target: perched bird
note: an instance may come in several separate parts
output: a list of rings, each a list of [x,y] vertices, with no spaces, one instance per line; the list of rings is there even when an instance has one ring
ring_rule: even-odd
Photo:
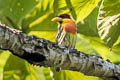
[[[56,44],[58,44],[58,45],[63,47],[74,48],[76,43],[77,37],[77,30],[76,26],[74,22],[70,17],[70,15],[66,14],[62,14],[58,16],[53,18],[51,21],[54,21],[59,23],[58,28],[58,30],[56,36]]]

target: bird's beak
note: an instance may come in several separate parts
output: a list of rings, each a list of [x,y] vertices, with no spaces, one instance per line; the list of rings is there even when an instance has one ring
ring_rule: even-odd
[[[62,18],[58,17],[54,17],[54,19],[53,17],[51,21],[58,22],[58,21],[62,21]]]

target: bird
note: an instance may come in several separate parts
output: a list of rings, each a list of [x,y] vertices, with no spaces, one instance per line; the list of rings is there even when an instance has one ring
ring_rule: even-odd
[[[55,43],[62,47],[73,48],[75,48],[77,37],[77,28],[75,23],[71,18],[69,14],[61,14],[57,16],[51,19],[53,20],[50,20],[58,23],[58,30],[56,34],[56,39]]]

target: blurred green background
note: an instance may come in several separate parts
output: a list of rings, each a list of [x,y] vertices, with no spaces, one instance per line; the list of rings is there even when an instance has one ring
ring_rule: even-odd
[[[7,25],[7,26],[21,30],[25,33],[31,35],[35,35],[37,36],[54,42],[57,28],[57,23],[51,22],[51,19],[55,16],[59,14],[66,13],[70,14],[75,21],[77,25],[78,33],[78,38],[76,46],[77,49],[88,54],[91,54],[101,56],[106,60],[107,59],[111,60],[114,63],[119,64],[120,62],[120,23],[120,9],[120,0],[39,0],[0,0],[0,23]],[[1,49],[0,54],[0,80],[99,80],[99,78],[90,76],[85,76],[84,74],[77,72],[70,71],[64,70],[57,72],[52,68],[47,68],[43,67],[33,66],[26,61],[17,57],[13,55],[8,51],[2,51]]]

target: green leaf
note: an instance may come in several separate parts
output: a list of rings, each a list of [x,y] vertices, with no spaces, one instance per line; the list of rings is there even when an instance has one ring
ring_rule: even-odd
[[[66,0],[54,0],[54,5],[53,3],[54,8],[54,12],[56,15],[64,13],[69,13],[70,10],[69,9],[66,3]],[[70,0],[68,0],[68,1],[69,1]]]
[[[3,79],[6,80],[24,80],[24,79],[28,74],[29,76],[29,74],[26,68],[25,69],[25,64],[23,60],[20,60],[18,57],[11,55],[10,56],[8,59],[4,68],[4,75]]]
[[[100,0],[55,0],[54,3],[54,10],[56,14],[65,13],[71,13],[74,18],[76,21],[77,22],[78,22],[88,16],[92,11],[98,3]]]
[[[3,80],[3,75],[4,67],[6,63],[8,58],[9,58],[10,54],[8,51],[3,51],[1,52],[0,50],[0,80]]]
[[[41,68],[42,67],[37,66],[33,66],[27,63],[27,65],[26,66],[29,73],[29,75],[27,75],[25,80],[46,80],[45,77],[46,77],[43,72]]]
[[[88,41],[89,44],[90,44],[91,47],[90,48],[93,49],[93,51],[97,52],[98,55],[101,56],[104,59],[106,60],[106,59],[109,59],[111,62],[119,62],[120,60],[119,57],[120,57],[119,53],[120,53],[120,47],[119,47],[119,44],[116,45],[117,45],[112,47],[112,50],[110,48],[108,48],[109,47],[104,44],[104,42],[99,38],[98,37],[88,37],[88,36],[81,36],[81,38],[83,38],[85,40]],[[91,54],[95,52],[89,52],[89,51],[87,53],[90,53]],[[89,50],[89,48],[86,48],[85,50],[87,50],[88,49]],[[88,44],[87,46],[89,46]],[[85,51],[82,51],[85,52]],[[82,42],[81,42],[82,43]],[[81,45],[81,44],[80,45]],[[82,50],[82,49],[81,49]],[[84,50],[84,49],[83,49]]]
[[[87,76],[86,76],[79,72],[71,71],[67,70],[63,70],[59,72],[54,72],[54,79],[57,80],[98,80],[98,78],[97,77]]]
[[[69,7],[73,5],[69,3],[71,2],[68,0],[54,0],[54,12],[53,9],[53,0],[41,0],[39,4],[36,6],[32,12],[33,13],[28,14],[26,18],[22,21],[22,25],[24,29],[23,30],[24,32],[35,31],[56,31],[57,29],[57,24],[55,22],[51,22],[51,19],[56,15],[57,15],[62,12],[63,12],[63,14],[66,9],[65,10],[62,8],[64,5],[68,5]],[[89,13],[91,14],[85,18],[84,23],[80,23],[80,22],[77,24],[78,28],[78,33],[81,33],[87,35],[94,36],[98,36],[97,28],[96,28],[98,11],[99,7],[97,7],[91,12],[93,13]],[[76,12],[75,14],[73,9],[72,12],[73,17],[77,16],[76,15]],[[60,5],[60,2],[62,1],[62,5]]]
[[[7,21],[9,21],[11,25],[12,23],[12,26],[17,27],[15,28],[20,27],[21,21],[26,15],[27,14],[31,11],[32,11],[32,10],[39,1],[37,0],[23,0],[25,1],[21,0],[0,0],[0,11],[1,15],[7,19]]]
[[[25,61],[13,55],[10,55],[10,56],[7,61],[5,66],[4,67],[4,75],[3,79],[6,80],[46,80],[44,79],[48,76],[45,76],[42,70],[39,66],[34,66],[34,67]]]
[[[88,16],[93,10],[96,6],[100,0],[71,0],[73,7],[77,16],[76,21],[76,22],[80,22],[78,21],[82,20]],[[88,9],[88,7],[89,7],[89,8]]]
[[[98,5],[83,21],[81,21],[77,24],[78,32],[79,33],[83,34],[87,36],[98,36],[98,31],[96,25],[97,27],[97,18],[99,9]]]
[[[41,67],[43,74],[45,78],[45,80],[53,80],[54,78],[53,77],[53,73],[50,68]]]
[[[56,32],[54,31],[31,31],[27,34],[32,35],[36,35],[38,37],[46,39],[51,41],[55,41]]]
[[[97,52],[87,38],[86,39],[84,35],[79,35],[76,37],[78,37],[76,45],[76,49],[85,53],[89,54],[98,55],[99,54],[98,51]]]
[[[76,49],[83,52],[87,54],[97,55],[102,57],[102,58],[106,60],[107,59],[108,59],[112,62],[119,62],[120,61],[119,56],[120,58],[119,52],[120,54],[120,44],[119,40],[120,42],[120,37],[118,41],[119,43],[116,43],[116,45],[112,47],[112,51],[108,46],[106,46],[102,40],[98,37],[89,36],[81,35],[82,34],[78,35],[77,44],[76,45]]]
[[[24,32],[28,31],[26,32],[33,31],[53,31],[54,29],[54,32],[57,28],[57,23],[51,21],[51,20],[55,15],[53,11],[53,1],[55,0],[41,0],[39,4],[36,6],[32,12],[33,13],[28,14],[24,20],[22,21],[22,25],[24,29],[23,28]]]
[[[100,38],[104,41],[107,46],[112,47],[114,43],[115,43],[119,36],[120,32],[120,11],[115,9],[119,9],[120,8],[119,4],[120,6],[120,0],[113,0],[115,1],[111,0],[104,0],[106,1],[103,0],[103,1],[100,8],[98,18],[97,26]]]

